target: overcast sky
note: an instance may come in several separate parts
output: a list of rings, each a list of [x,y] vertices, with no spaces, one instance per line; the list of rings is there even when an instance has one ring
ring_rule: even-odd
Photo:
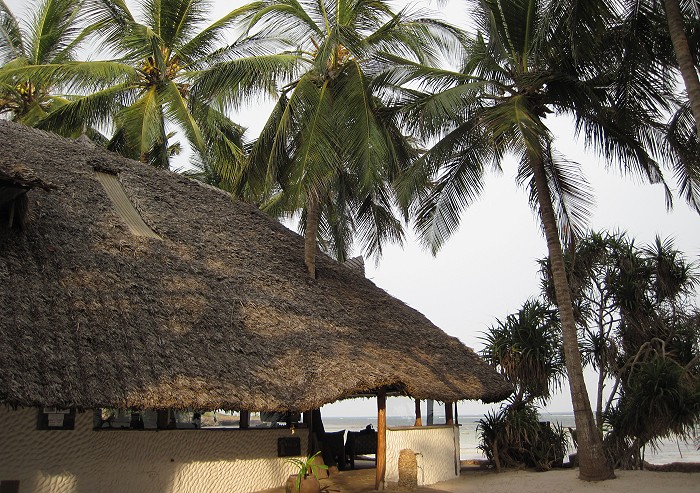
[[[527,298],[539,294],[539,281],[536,259],[546,256],[546,245],[537,219],[529,208],[526,191],[516,188],[514,161],[508,161],[502,176],[490,176],[482,197],[463,214],[460,229],[434,258],[410,239],[403,247],[389,246],[377,267],[371,260],[366,262],[367,275],[374,283],[421,312],[442,329],[477,350],[481,349],[480,335],[495,321],[518,309]],[[661,187],[644,184],[620,176],[614,164],[609,169],[594,155],[585,153],[581,142],[576,141],[570,124],[566,119],[552,118],[547,120],[557,136],[556,148],[567,157],[582,164],[595,193],[595,207],[589,221],[592,229],[624,230],[640,244],[651,242],[656,235],[675,238],[676,247],[694,261],[700,260],[700,218],[680,199],[676,199],[673,211],[667,212]],[[373,400],[341,402],[324,408],[324,415],[373,415],[376,408]],[[233,119],[249,128],[248,138],[254,138],[264,122],[265,114],[256,103],[255,110],[243,109]],[[452,22],[464,26],[469,21],[464,1],[450,0],[439,11]],[[412,404],[406,400],[390,399],[388,405],[389,415],[407,415],[413,412]],[[548,408],[551,412],[571,410],[570,398],[566,390],[554,397]],[[218,18],[244,2],[216,0],[211,18]],[[482,413],[485,406],[472,402],[460,403],[460,413]],[[16,14],[35,2],[29,0],[4,0]],[[588,378],[589,393],[595,393],[595,378]],[[675,186],[671,172],[667,176],[670,185]],[[137,3],[133,0],[126,0],[131,7]]]

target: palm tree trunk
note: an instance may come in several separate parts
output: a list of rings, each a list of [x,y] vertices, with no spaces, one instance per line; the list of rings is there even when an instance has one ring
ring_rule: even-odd
[[[534,153],[530,157],[532,170],[534,175],[541,220],[544,227],[552,269],[556,300],[561,320],[564,351],[578,440],[579,478],[588,481],[598,481],[614,478],[614,473],[604,454],[601,437],[595,424],[583,374],[580,351],[578,345],[577,332],[566,272],[562,248],[559,240],[557,224],[551,201],[549,188],[541,155]]]
[[[700,139],[700,82],[685,33],[682,13],[679,0],[664,0],[666,15],[669,31],[677,61],[679,65],[680,69],[691,106],[691,110],[695,120],[698,139]]]
[[[318,196],[315,192],[311,192],[308,197],[307,204],[305,231],[304,237],[305,241],[304,259],[309,275],[312,279],[316,279],[316,270],[315,265],[317,242],[317,236],[320,217],[320,202]]]

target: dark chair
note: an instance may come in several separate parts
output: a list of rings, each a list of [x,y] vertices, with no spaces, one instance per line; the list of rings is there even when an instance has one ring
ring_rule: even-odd
[[[351,469],[354,469],[355,465],[355,458],[361,455],[374,454],[376,457],[377,449],[377,431],[370,429],[366,429],[358,432],[354,432],[348,431],[345,446],[345,453],[346,459],[350,464]]]
[[[339,430],[341,431],[320,434],[319,438],[321,453],[325,464],[330,467],[333,466],[337,466],[340,470],[345,469],[346,461],[345,462],[344,443],[344,438],[345,430]]]

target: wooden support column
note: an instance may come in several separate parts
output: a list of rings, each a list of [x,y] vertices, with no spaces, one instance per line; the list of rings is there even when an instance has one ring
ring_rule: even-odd
[[[456,400],[454,403],[454,423],[458,425],[459,424],[458,411],[458,405]]]
[[[240,411],[240,416],[239,425],[240,429],[248,429],[250,425],[250,412],[248,411]]]
[[[307,429],[307,456],[311,456],[316,452],[315,447],[314,431],[313,422],[313,411],[307,411],[303,413],[303,422]]]
[[[378,419],[377,442],[376,469],[375,490],[383,490],[384,488],[386,465],[386,391],[382,389],[377,394]]]
[[[420,399],[415,399],[415,422],[414,426],[422,426],[422,420],[420,403]]]
[[[449,425],[453,425],[454,423],[454,415],[453,411],[452,402],[445,402],[445,414],[446,424]]]

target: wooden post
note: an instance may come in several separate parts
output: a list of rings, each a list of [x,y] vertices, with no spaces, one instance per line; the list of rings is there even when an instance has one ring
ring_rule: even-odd
[[[455,424],[459,424],[458,411],[458,405],[456,400],[454,403],[454,422]]]
[[[313,455],[316,452],[315,447],[314,432],[315,432],[313,424],[313,411],[307,411],[303,413],[303,422],[307,428],[307,456]]]
[[[427,402],[427,425],[430,426],[434,424],[434,400],[432,399],[428,399]]]
[[[376,467],[376,471],[375,490],[383,490],[384,486],[386,466],[386,391],[382,389],[377,394],[378,419],[377,442]]]
[[[422,419],[421,414],[420,399],[415,399],[415,422],[414,426],[422,426]]]
[[[248,429],[250,424],[250,412],[248,411],[240,411],[240,416],[239,425],[240,429]]]
[[[445,402],[445,414],[446,424],[449,425],[453,425],[454,423],[454,416],[453,411],[452,402]]]

